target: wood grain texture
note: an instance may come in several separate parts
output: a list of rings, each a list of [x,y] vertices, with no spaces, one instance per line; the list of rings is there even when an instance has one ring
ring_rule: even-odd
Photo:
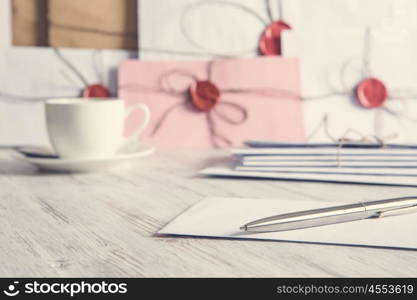
[[[264,180],[249,180],[202,178],[195,176],[196,171],[212,162],[224,159],[225,153],[221,151],[201,151],[191,150],[159,151],[151,157],[136,161],[130,170],[95,174],[47,174],[39,173],[29,165],[11,160],[8,152],[3,150],[0,155],[0,276],[20,276],[143,277],[205,277],[324,276],[360,276],[417,277],[417,251],[323,245],[281,242],[243,241],[217,239],[163,238],[152,235],[160,228],[187,208],[208,196],[231,197],[277,198],[290,197],[295,201],[309,199],[334,202],[368,200],[417,194],[416,188],[311,183]]]

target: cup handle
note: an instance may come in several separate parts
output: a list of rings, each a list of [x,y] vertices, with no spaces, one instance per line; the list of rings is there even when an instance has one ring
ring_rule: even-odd
[[[126,116],[124,117],[128,117],[133,111],[138,110],[142,110],[143,114],[143,121],[133,133],[126,137],[125,136],[125,141],[133,141],[137,142],[138,139],[141,134],[147,126],[149,124],[150,118],[150,111],[148,107],[144,104],[137,103],[127,108],[126,109]]]

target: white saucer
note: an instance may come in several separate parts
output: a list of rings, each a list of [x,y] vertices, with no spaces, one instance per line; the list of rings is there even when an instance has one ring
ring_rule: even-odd
[[[125,150],[121,151],[114,156],[109,158],[102,158],[98,159],[90,158],[60,158],[55,156],[53,152],[39,147],[26,147],[18,150],[12,154],[13,158],[29,163],[41,170],[45,171],[62,172],[94,172],[118,168],[126,167],[135,160],[149,155],[156,151],[154,147],[144,145],[140,145],[133,150]]]

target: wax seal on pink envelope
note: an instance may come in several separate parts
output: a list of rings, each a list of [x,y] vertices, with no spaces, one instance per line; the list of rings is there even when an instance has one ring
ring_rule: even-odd
[[[281,55],[281,34],[283,30],[288,30],[292,28],[289,25],[283,21],[279,20],[272,23],[268,25],[261,36],[259,45],[259,49],[262,55]]]
[[[88,85],[83,91],[83,97],[90,98],[106,98],[110,96],[109,90],[104,86],[101,84],[90,84],[92,85]]]
[[[198,110],[206,112],[211,110],[218,102],[220,97],[220,92],[217,86],[209,80],[203,81],[197,81],[191,85],[190,90],[191,100],[193,104]]]
[[[376,108],[382,106],[385,101],[386,101],[388,96],[387,89],[384,83],[378,79],[373,77],[369,77],[361,81],[358,85],[356,91],[356,97],[358,102],[362,107],[369,108]]]

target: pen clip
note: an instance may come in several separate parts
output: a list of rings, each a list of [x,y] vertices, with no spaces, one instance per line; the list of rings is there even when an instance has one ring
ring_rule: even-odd
[[[412,207],[407,207],[403,208],[393,209],[380,212],[378,214],[376,217],[380,218],[383,217],[395,216],[400,215],[412,213],[416,213],[417,211],[417,206],[410,206]]]

